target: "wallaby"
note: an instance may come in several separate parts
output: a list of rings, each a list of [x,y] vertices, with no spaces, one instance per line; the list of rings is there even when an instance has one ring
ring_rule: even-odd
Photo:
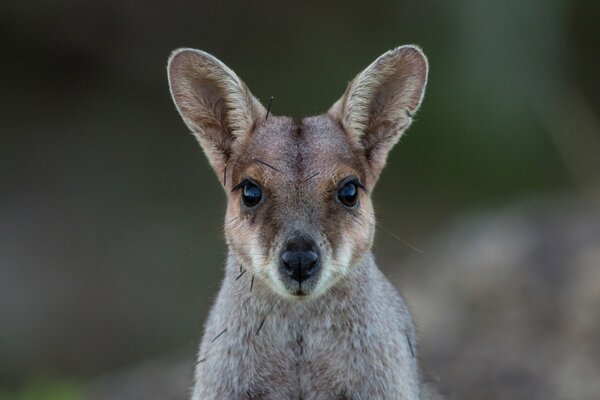
[[[421,380],[417,359],[416,334],[409,312],[397,291],[376,266],[371,250],[376,229],[371,194],[391,148],[408,128],[423,98],[428,72],[428,61],[419,47],[408,45],[387,51],[351,81],[342,97],[324,114],[299,120],[271,115],[230,68],[209,53],[192,49],[174,50],[167,65],[171,95],[186,125],[195,135],[228,195],[224,231],[229,250],[224,281],[207,321],[196,366],[192,399],[426,399],[429,389]]]

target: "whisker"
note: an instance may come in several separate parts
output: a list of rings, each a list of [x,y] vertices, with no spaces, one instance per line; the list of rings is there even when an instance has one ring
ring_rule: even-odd
[[[281,171],[273,166],[263,161],[252,156],[251,155],[252,160],[265,166],[279,173],[281,173]]]
[[[244,151],[247,157],[248,157],[257,164],[263,173],[264,173],[264,170],[261,165],[256,159],[256,158],[249,153],[248,149],[244,149]]]
[[[246,272],[248,270],[244,269],[236,278],[235,281],[239,280]]]
[[[353,214],[349,214],[356,219],[358,223],[362,225],[363,227],[368,228],[372,226],[373,224],[373,222],[368,221],[363,218],[362,216]]]
[[[397,235],[391,231],[380,224],[379,225],[383,231],[387,233],[408,247],[419,253],[424,254],[424,251],[419,249]]]
[[[263,318],[255,334],[258,335],[264,324],[266,320],[266,319],[273,309],[275,304],[276,303],[273,303],[266,315]]]
[[[210,343],[212,343],[225,333],[227,332],[228,328],[225,328],[225,329],[212,339]]]
[[[415,355],[414,350],[411,342],[407,332],[405,330],[405,335],[411,354],[411,355],[414,359]]]
[[[265,120],[267,120],[269,116],[270,111],[272,103],[274,99],[274,96],[271,96],[269,102],[266,115],[265,118]]]
[[[301,180],[301,184],[303,184],[319,175],[320,173],[321,172],[316,172],[316,173],[307,178],[302,181]]]
[[[382,225],[380,222],[378,225],[383,231],[391,236],[406,246],[419,253],[424,254],[425,252],[413,245]],[[360,215],[351,214],[355,219],[365,227],[373,225],[374,223],[366,221]]]

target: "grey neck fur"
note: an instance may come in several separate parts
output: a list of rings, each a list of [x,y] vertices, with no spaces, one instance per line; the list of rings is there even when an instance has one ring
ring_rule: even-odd
[[[302,302],[286,300],[274,294],[243,269],[233,256],[229,256],[222,288],[209,317],[198,360],[193,399],[343,399],[420,399],[420,388],[416,358],[416,339],[414,327],[405,305],[395,290],[375,265],[370,251],[350,275],[318,299]],[[231,369],[238,371],[232,377]],[[224,374],[229,378],[223,383]]]

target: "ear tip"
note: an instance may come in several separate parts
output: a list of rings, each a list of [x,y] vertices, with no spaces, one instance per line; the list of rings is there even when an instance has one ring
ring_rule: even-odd
[[[185,56],[189,54],[194,50],[190,48],[179,48],[174,50],[170,53],[170,54],[168,58],[167,65],[167,69],[169,72],[173,71],[173,68],[178,65],[183,60],[181,59],[188,58]]]
[[[170,72],[172,66],[177,64],[182,61],[193,59],[197,59],[212,60],[216,58],[210,54],[202,50],[191,48],[186,47],[182,47],[176,49],[171,52],[168,58],[167,64],[167,68]]]
[[[403,45],[391,50],[398,59],[402,60],[402,63],[407,63],[413,65],[413,70],[422,82],[423,87],[421,91],[423,91],[427,83],[429,72],[429,63],[427,57],[420,46],[415,44],[409,44],[407,45]],[[422,101],[422,97],[420,103]]]
[[[428,60],[423,50],[419,45],[414,44],[410,44],[406,45],[400,46],[390,51],[403,58],[411,58],[414,62],[418,62],[422,63],[426,70],[428,67]]]
[[[181,48],[174,49],[170,54],[168,59],[171,60],[183,54],[190,53],[198,51],[192,48],[181,47]]]
[[[411,51],[416,52],[422,55],[424,55],[423,49],[420,45],[416,44],[412,43],[414,44],[408,44],[399,46],[394,49],[394,51]]]
[[[411,102],[405,106],[411,113],[415,113],[419,108],[422,102],[428,79],[429,69],[428,59],[420,46],[415,44],[407,44],[391,49],[379,57],[372,65],[380,65],[376,68],[388,69],[392,75],[397,75],[398,79],[402,78],[407,84],[412,87],[410,94]],[[368,69],[372,68],[371,65]]]

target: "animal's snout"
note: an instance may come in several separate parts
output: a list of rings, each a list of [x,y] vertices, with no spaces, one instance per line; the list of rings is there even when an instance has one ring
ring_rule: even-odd
[[[280,261],[280,269],[283,274],[288,276],[295,281],[301,283],[313,276],[319,271],[320,265],[318,248],[313,240],[304,236],[296,236],[288,241],[281,254]]]

